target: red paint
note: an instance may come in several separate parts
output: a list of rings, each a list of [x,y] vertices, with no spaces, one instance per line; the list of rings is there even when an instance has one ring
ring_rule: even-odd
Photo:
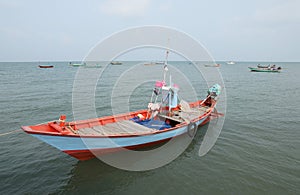
[[[111,153],[118,152],[123,152],[121,151],[125,149],[132,150],[148,147],[163,143],[165,143],[171,139],[172,138],[168,138],[168,139],[156,141],[157,142],[152,142],[144,144],[137,145],[121,148],[113,148],[103,149],[85,150],[67,150],[62,152],[64,152],[69,155],[70,155],[75,158],[82,161],[91,159],[97,157],[95,156],[99,156]]]
[[[139,114],[146,116],[147,114],[147,110],[142,110],[113,116],[108,116],[99,118],[70,122],[66,122],[64,126],[61,126],[59,122],[50,122],[46,124],[37,125],[33,126],[26,126],[21,128],[25,131],[30,134],[39,134],[57,136],[62,136],[83,137],[87,138],[91,137],[98,138],[105,137],[105,138],[109,137],[113,138],[120,137],[132,137],[162,133],[167,131],[171,131],[180,127],[188,125],[185,122],[177,125],[175,127],[155,132],[142,133],[123,135],[125,134],[118,134],[106,136],[81,136],[75,133],[67,128],[70,127],[75,131],[82,128],[87,128],[100,125],[103,125],[129,119],[135,117]],[[204,118],[210,115],[213,109],[199,117],[190,122],[195,122]],[[190,103],[190,107],[197,107],[202,101],[200,100],[195,102]],[[211,106],[211,108],[214,108],[215,104],[214,102]],[[62,119],[66,118],[63,115]]]
[[[55,66],[51,65],[39,65],[39,68],[53,68]]]
[[[60,123],[59,125],[60,127],[64,127],[65,125],[66,115],[61,115],[59,119]]]

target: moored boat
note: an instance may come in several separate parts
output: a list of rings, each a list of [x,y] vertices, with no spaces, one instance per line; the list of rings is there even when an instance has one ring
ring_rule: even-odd
[[[70,62],[69,65],[75,67],[86,66],[86,63],[74,63]]]
[[[275,64],[271,66],[272,65],[264,66],[263,66],[259,64],[258,63],[257,67],[247,67],[251,70],[249,71],[256,72],[278,72],[276,73],[280,72],[282,68],[280,67],[276,67],[276,65]]]
[[[164,65],[164,62],[160,61],[152,61],[144,63],[145,66],[149,66],[158,65]]]
[[[218,64],[206,64],[203,66],[208,67],[220,67],[222,65]]]
[[[229,65],[232,65],[236,63],[234,61],[230,61],[226,63]]]
[[[42,68],[53,68],[55,66],[51,65],[40,65],[37,67]]]
[[[157,65],[157,63],[152,61],[153,62],[147,62],[143,64],[146,66],[150,66]]]
[[[177,136],[196,131],[198,126],[204,124],[210,120],[210,116],[214,115],[214,109],[217,103],[218,98],[221,92],[221,87],[217,84],[213,85],[208,91],[206,99],[188,103],[183,100],[179,101],[179,86],[171,82],[171,74],[170,77],[170,82],[168,86],[165,80],[168,69],[166,63],[164,66],[164,79],[161,81],[156,81],[154,90],[152,92],[151,98],[147,109],[117,115],[78,121],[66,122],[66,115],[61,115],[58,121],[53,121],[43,124],[21,127],[25,132],[35,137],[80,160],[86,160],[102,154],[119,151],[121,148],[134,149],[165,142]]]
[[[122,62],[117,61],[113,61],[109,64],[114,65],[122,65]]]

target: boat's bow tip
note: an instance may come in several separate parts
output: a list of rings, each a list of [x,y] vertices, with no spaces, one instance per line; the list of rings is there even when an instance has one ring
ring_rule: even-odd
[[[32,129],[28,126],[21,126],[21,129],[25,132],[31,131]]]

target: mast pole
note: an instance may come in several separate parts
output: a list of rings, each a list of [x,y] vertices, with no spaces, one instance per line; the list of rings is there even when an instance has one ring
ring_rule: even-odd
[[[168,65],[168,58],[169,50],[167,50],[166,53],[166,57],[164,65],[164,80],[162,81],[166,82],[166,74],[168,70],[167,63]]]
[[[166,73],[168,70],[168,66],[167,68],[168,62],[169,48],[170,39],[168,37],[168,46],[166,51],[166,55],[164,65],[164,82],[166,82]]]

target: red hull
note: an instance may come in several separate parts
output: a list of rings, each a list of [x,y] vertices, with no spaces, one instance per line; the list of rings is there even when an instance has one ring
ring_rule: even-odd
[[[118,152],[122,151],[123,148],[116,148],[112,149],[108,149],[90,150],[72,150],[62,151],[69,155],[82,161],[88,160],[94,158],[99,155],[103,155],[111,153]],[[154,146],[160,144],[165,143],[171,139],[165,139],[167,140],[162,140],[155,142],[133,146],[127,147],[125,147],[125,149],[133,150],[142,148]]]
[[[55,66],[49,65],[44,65],[46,66],[42,65],[39,65],[39,68],[53,68]]]

